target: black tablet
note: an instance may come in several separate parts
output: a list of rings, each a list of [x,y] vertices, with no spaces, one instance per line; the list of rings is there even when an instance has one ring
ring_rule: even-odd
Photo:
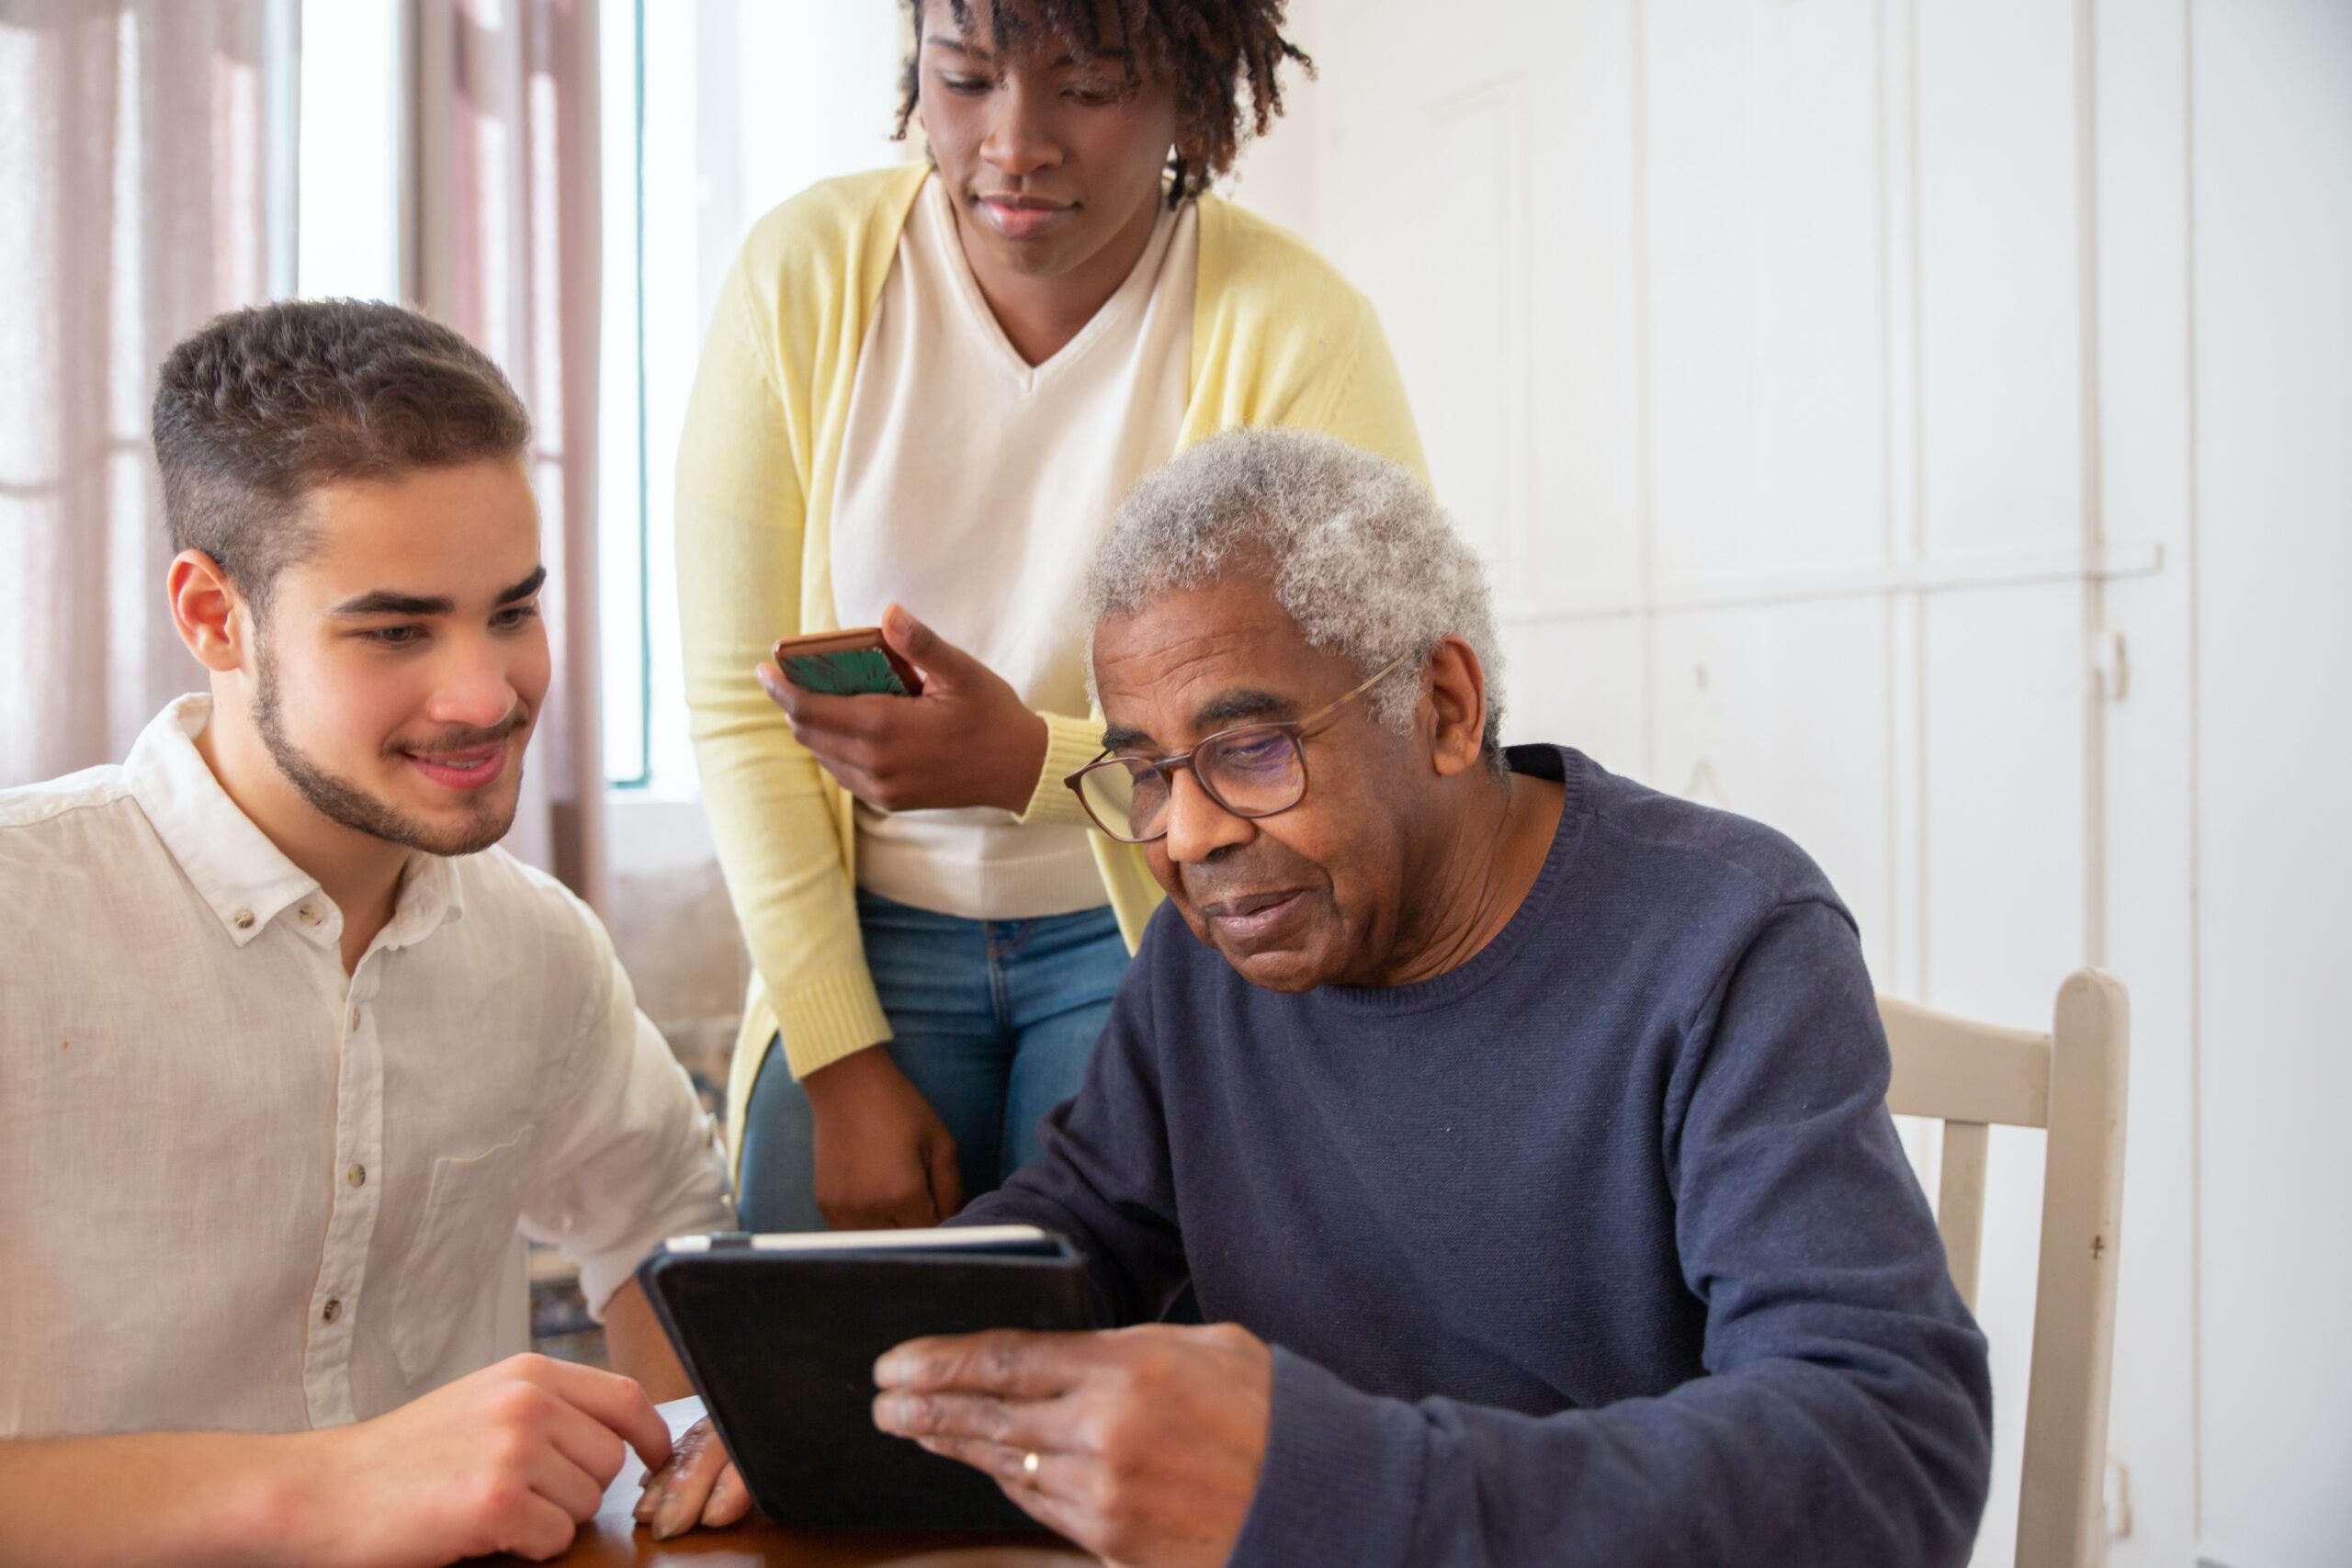
[[[1030,1226],[674,1237],[642,1261],[636,1274],[760,1508],[785,1526],[1035,1529],[988,1475],[878,1430],[872,1422],[873,1363],[888,1349],[912,1337],[1006,1327],[1065,1331],[1093,1326],[1087,1280],[1078,1251],[1061,1235]]]

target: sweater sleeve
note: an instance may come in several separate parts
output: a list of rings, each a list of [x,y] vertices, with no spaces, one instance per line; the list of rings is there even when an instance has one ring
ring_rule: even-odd
[[[1990,1397],[1984,1341],[1949,1282],[1936,1230],[1884,1111],[1888,1059],[1857,943],[1832,906],[1803,901],[1777,908],[1690,1028],[1668,1087],[1661,1150],[1676,1198],[1676,1237],[1687,1285],[1706,1309],[1702,1375],[1667,1394],[1538,1417],[1438,1398],[1411,1402],[1369,1396],[1306,1359],[1277,1349],[1271,1437],[1258,1492],[1229,1568],[1314,1562],[1489,1568],[1525,1564],[1962,1564],[1969,1555],[1988,1482]]]
[[[778,1016],[787,1058],[797,1077],[891,1035],[863,955],[852,889],[819,765],[753,677],[776,638],[798,632],[805,507],[790,420],[754,327],[761,312],[756,292],[740,262],[722,289],[689,401],[676,471],[676,546],[686,695],[701,787],[721,867],[753,961]]]

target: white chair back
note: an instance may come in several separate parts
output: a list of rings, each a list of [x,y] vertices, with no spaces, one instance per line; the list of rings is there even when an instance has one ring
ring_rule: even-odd
[[[1973,1311],[1977,1291],[1989,1125],[2002,1124],[2046,1129],[2045,1170],[2016,1555],[2017,1568],[2093,1568],[2106,1559],[2104,1483],[2124,1143],[2128,997],[2120,981],[2086,968],[2069,976],[2059,989],[2052,1031],[2041,1034],[1973,1022],[1888,997],[1878,999],[1894,1062],[1888,1105],[1894,1114],[1940,1120],[1944,1128],[1936,1214],[1954,1282]]]

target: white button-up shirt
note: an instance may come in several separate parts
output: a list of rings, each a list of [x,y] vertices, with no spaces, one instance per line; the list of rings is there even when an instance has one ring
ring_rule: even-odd
[[[523,1237],[551,1241],[580,1264],[586,1298],[600,1306],[660,1237],[732,1224],[723,1162],[684,1074],[642,1014],[600,924],[567,890],[502,852],[411,860],[391,919],[346,976],[340,909],[232,804],[193,744],[211,712],[209,697],[179,698],[141,734],[127,762],[0,794],[0,1436],[196,1428],[285,1431],[363,1420],[528,1346]]]

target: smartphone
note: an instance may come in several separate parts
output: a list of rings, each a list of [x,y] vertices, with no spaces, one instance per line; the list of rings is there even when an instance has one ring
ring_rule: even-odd
[[[922,692],[922,680],[916,670],[884,642],[879,627],[865,627],[784,638],[774,645],[774,660],[788,681],[807,691],[825,694],[880,694],[912,696]]]

